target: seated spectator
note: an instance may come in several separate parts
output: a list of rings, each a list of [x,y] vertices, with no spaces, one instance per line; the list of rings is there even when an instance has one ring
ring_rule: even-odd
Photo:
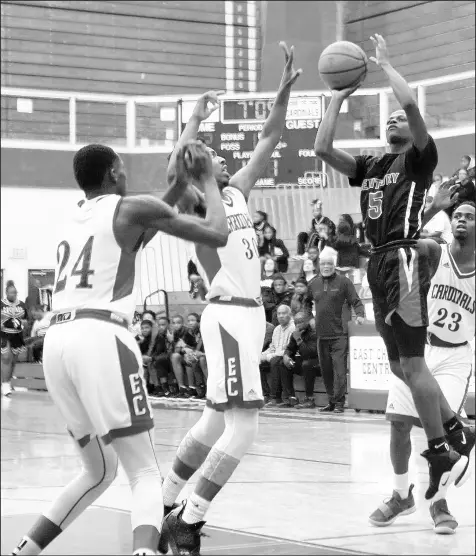
[[[303,401],[295,406],[296,409],[315,408],[314,391],[315,380],[319,370],[319,363],[317,351],[317,337],[315,329],[315,320],[306,314],[301,312],[296,314],[294,318],[295,329],[290,338],[288,346],[283,357],[283,362],[285,366],[291,373],[300,374],[303,376],[305,388],[305,397]]]
[[[306,259],[303,263],[301,278],[304,277],[308,286],[315,277],[319,275],[319,271],[316,267],[316,263],[315,263],[310,259]],[[316,259],[317,264],[319,264],[319,259]],[[317,254],[317,248],[316,251]]]
[[[270,365],[268,361],[262,360],[259,366],[260,370],[261,382],[264,399],[265,403],[269,402],[270,392],[270,388],[268,380],[268,376],[270,371]],[[266,322],[266,328],[262,351],[265,352],[269,347],[271,345],[273,332],[275,328],[270,322]],[[278,394],[281,395],[281,392]]]
[[[258,247],[259,254],[263,261],[269,258],[273,259],[276,263],[277,268],[279,272],[286,272],[288,268],[288,264],[289,252],[282,240],[276,238],[276,232],[274,228],[268,224],[264,227],[262,245]]]
[[[43,306],[37,305],[31,309],[31,314],[34,320],[30,333],[30,340],[26,342],[31,351],[32,358],[34,362],[42,363],[43,357],[43,350],[44,338],[50,324],[53,313],[44,310]]]
[[[171,363],[171,356],[173,352],[174,346],[173,342],[174,338],[173,332],[169,328],[170,324],[168,318],[164,316],[160,316],[157,321],[158,325],[158,331],[152,352],[152,365],[155,370],[159,384],[158,388],[156,388],[153,394],[160,397],[172,397],[179,392],[173,382],[168,380],[170,375],[173,371]]]
[[[267,213],[259,210],[253,214],[253,223],[257,238],[258,247],[262,246],[264,238],[264,230],[265,226],[269,225],[268,221],[268,217]]]
[[[135,337],[138,344],[142,357],[144,373],[144,377],[149,394],[159,385],[152,380],[149,369],[152,359],[149,354],[152,350],[153,345],[152,340],[152,331],[154,323],[149,318],[143,319],[141,323],[141,333]],[[150,317],[150,312],[146,314]]]
[[[328,218],[324,216],[322,212],[323,204],[318,198],[311,203],[312,209],[312,216],[313,216],[309,232],[300,232],[297,239],[297,255],[302,256],[309,251],[310,247],[317,245],[318,241],[317,232],[318,234],[318,225],[321,223],[326,223],[331,231],[331,236],[335,230],[335,224]]]
[[[305,277],[304,270],[304,265],[307,259],[308,260],[312,261],[316,273],[318,273],[319,257],[319,253],[317,247],[310,247],[307,253],[307,258],[303,260],[302,264],[301,262],[301,267],[299,276],[300,278]]]
[[[277,274],[274,279],[273,284],[272,301],[273,299],[273,307],[271,311],[271,321],[274,326],[277,326],[278,322],[277,313],[278,307],[282,305],[286,305],[290,308],[293,291],[288,290],[288,285],[285,279],[281,274]],[[265,312],[266,314],[266,307]]]
[[[305,314],[308,318],[312,318],[312,303],[313,305],[312,297],[308,290],[307,281],[303,278],[298,278],[295,283],[294,294],[291,300],[291,306],[290,304],[292,315],[294,316],[299,313]]]
[[[453,237],[451,227],[451,222],[449,217],[444,211],[440,211],[426,224],[420,235],[421,238],[431,238],[437,240],[441,240],[447,243],[451,243]],[[428,194],[426,198],[426,208],[433,202],[433,197]]]
[[[276,274],[278,274],[276,262],[273,258],[267,258],[263,263],[263,268],[261,276],[261,288],[272,288],[272,283]]]
[[[474,165],[471,164],[472,162],[471,156],[467,155],[463,155],[461,158],[459,168],[454,172],[452,177],[458,177],[460,170],[466,170],[467,174],[467,175],[470,179],[474,179],[475,177],[475,169]]]
[[[194,337],[184,325],[184,318],[180,315],[175,315],[172,320],[172,327],[174,338],[174,351],[171,356],[171,362],[173,370],[179,389],[178,398],[189,398],[197,395],[194,381],[193,370],[190,364],[190,358],[193,351],[196,350],[197,344]],[[185,377],[184,366],[187,370],[186,374],[188,381],[188,388],[185,384]]]
[[[363,324],[365,316],[365,310],[352,282],[347,278],[336,273],[337,252],[329,248],[320,253],[320,276],[310,283],[309,287],[314,299],[315,309],[316,330],[318,338],[318,354],[325,386],[329,402],[321,411],[343,413],[345,400],[346,388],[348,339],[343,320],[343,310],[345,304],[351,305],[357,314],[356,323]]]
[[[292,319],[290,306],[280,305],[277,311],[277,319],[278,323],[273,332],[272,340],[270,346],[261,354],[261,362],[269,361],[271,378],[270,400],[265,406],[277,406],[284,407],[297,405],[298,401],[295,395],[293,387],[289,387],[288,371],[284,365],[283,358],[286,349],[289,343],[290,337],[295,328]],[[282,381],[282,378],[286,372],[285,385]],[[278,396],[282,391],[282,398],[278,398]]]
[[[191,334],[195,339],[196,343],[196,349],[191,352],[187,353],[184,357],[186,364],[192,368],[197,393],[197,397],[202,400],[206,395],[206,384],[208,376],[208,370],[203,345],[200,328],[200,316],[196,313],[190,313],[187,318],[187,322],[188,328]]]

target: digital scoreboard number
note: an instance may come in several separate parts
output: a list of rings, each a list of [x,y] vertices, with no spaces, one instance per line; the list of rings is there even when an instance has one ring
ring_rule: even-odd
[[[322,187],[322,162],[315,157],[313,148],[316,134],[322,119],[324,101],[322,96],[301,96],[290,98],[282,137],[274,152],[266,169],[256,184],[257,187],[282,187],[287,186]],[[234,174],[248,163],[257,144],[265,121],[272,110],[274,98],[243,98],[230,100],[223,99],[218,110],[207,121],[202,123],[199,130],[199,136],[203,138],[207,144],[226,159],[229,173]],[[187,106],[183,104],[182,131],[185,126],[194,104]]]

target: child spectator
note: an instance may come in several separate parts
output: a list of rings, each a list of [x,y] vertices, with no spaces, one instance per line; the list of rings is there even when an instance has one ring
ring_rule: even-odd
[[[283,275],[277,274],[274,279],[273,284],[273,307],[271,313],[271,321],[274,326],[278,325],[277,311],[279,306],[284,305],[290,307],[293,294],[293,292],[288,290],[288,285]],[[266,306],[265,311],[266,313]]]
[[[152,359],[149,354],[152,350],[153,345],[152,340],[152,334],[153,324],[152,320],[146,318],[141,321],[141,332],[135,338],[141,351],[144,371],[144,376],[149,394],[158,386],[158,382],[151,377],[150,366]]]
[[[276,263],[277,268],[279,272],[286,272],[288,268],[288,263],[289,253],[283,241],[276,238],[276,232],[274,228],[268,224],[264,227],[262,244],[258,249],[260,257],[264,260],[269,258],[273,259]]]
[[[187,320],[187,325],[192,336],[194,336],[196,343],[196,348],[194,351],[187,353],[184,357],[186,365],[191,366],[194,377],[194,381],[196,385],[197,395],[199,399],[203,399],[206,395],[206,384],[208,376],[208,371],[200,329],[200,316],[196,313],[189,313]]]
[[[167,317],[163,316],[158,318],[158,331],[152,353],[152,364],[158,377],[159,385],[154,394],[160,397],[172,397],[176,393],[175,384],[169,381],[169,376],[173,371],[171,364],[171,356],[174,347],[173,340],[173,333],[169,329],[169,321]]]
[[[180,315],[176,315],[172,320],[172,327],[174,339],[174,351],[171,356],[171,362],[174,374],[178,384],[179,390],[178,398],[188,398],[197,394],[194,381],[193,373],[190,367],[184,359],[187,354],[187,361],[190,361],[190,354],[195,350],[197,346],[195,338],[191,333],[184,325],[184,318]],[[185,384],[185,377],[184,368],[185,364],[187,368],[188,388]]]
[[[308,291],[308,287],[305,278],[298,278],[295,283],[294,294],[291,300],[291,309],[293,317],[298,313],[302,313],[308,317],[306,318],[312,318],[312,297]]]
[[[305,277],[304,267],[304,263],[308,260],[312,261],[314,269],[318,274],[319,257],[319,253],[317,247],[310,247],[307,253],[307,259],[306,259],[302,262],[299,277],[301,278]],[[309,264],[308,267],[309,269]]]

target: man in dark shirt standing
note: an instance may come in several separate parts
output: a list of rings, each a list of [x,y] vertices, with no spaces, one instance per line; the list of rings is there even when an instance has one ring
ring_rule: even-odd
[[[428,316],[426,300],[430,283],[430,269],[426,243],[418,242],[427,191],[430,187],[432,174],[437,164],[437,152],[435,144],[428,132],[411,90],[402,76],[391,66],[385,41],[379,34],[371,38],[376,48],[376,57],[370,59],[381,67],[387,75],[394,94],[402,109],[391,114],[387,122],[387,138],[390,152],[380,157],[361,156],[355,157],[333,147],[337,118],[344,99],[351,95],[359,85],[340,91],[332,91],[332,99],[318,131],[315,143],[316,154],[333,168],[348,176],[351,185],[361,187],[361,208],[366,235],[373,247],[368,267],[368,279],[373,298],[376,327],[385,342],[392,371],[408,384],[428,440],[429,449],[422,454],[428,461],[430,469],[430,484],[425,497],[434,501],[444,496],[449,486],[460,481],[468,469],[468,457],[462,455],[470,442],[474,445],[474,431],[465,428],[450,408],[437,383],[425,364],[424,351],[427,336]],[[451,448],[444,437],[452,433]],[[453,433],[460,430],[459,437],[453,441]]]
[[[316,332],[318,340],[318,354],[322,375],[328,398],[328,404],[319,411],[326,412],[343,413],[345,400],[347,369],[348,337],[345,331],[342,317],[344,305],[347,303],[353,306],[357,316],[356,323],[363,324],[365,317],[365,310],[352,282],[346,277],[336,273],[337,253],[333,249],[326,247],[321,253],[319,261],[320,269],[320,275],[310,282],[309,289],[314,299],[315,309]]]

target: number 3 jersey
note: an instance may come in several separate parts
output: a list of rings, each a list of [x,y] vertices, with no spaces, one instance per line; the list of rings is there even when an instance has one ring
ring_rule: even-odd
[[[223,203],[227,219],[229,233],[227,245],[218,249],[196,244],[196,251],[198,259],[206,273],[210,284],[208,299],[220,296],[231,296],[252,299],[257,299],[261,296],[260,287],[260,280],[261,268],[256,235],[245,197],[239,189],[228,185],[222,190]]]
[[[431,281],[430,291],[428,295],[428,311],[430,324],[427,330],[442,340],[454,344],[469,342],[474,338],[475,332],[475,271],[465,274],[460,272],[450,252],[450,245],[442,245],[441,256],[437,270]]]
[[[52,302],[54,311],[79,308],[93,308],[110,310],[121,315],[131,322],[137,301],[138,286],[140,281],[140,257],[142,245],[132,252],[124,251],[116,240],[114,228],[116,215],[123,197],[116,195],[106,195],[80,202],[64,225],[63,238],[57,248],[57,266],[55,272],[55,285]]]

